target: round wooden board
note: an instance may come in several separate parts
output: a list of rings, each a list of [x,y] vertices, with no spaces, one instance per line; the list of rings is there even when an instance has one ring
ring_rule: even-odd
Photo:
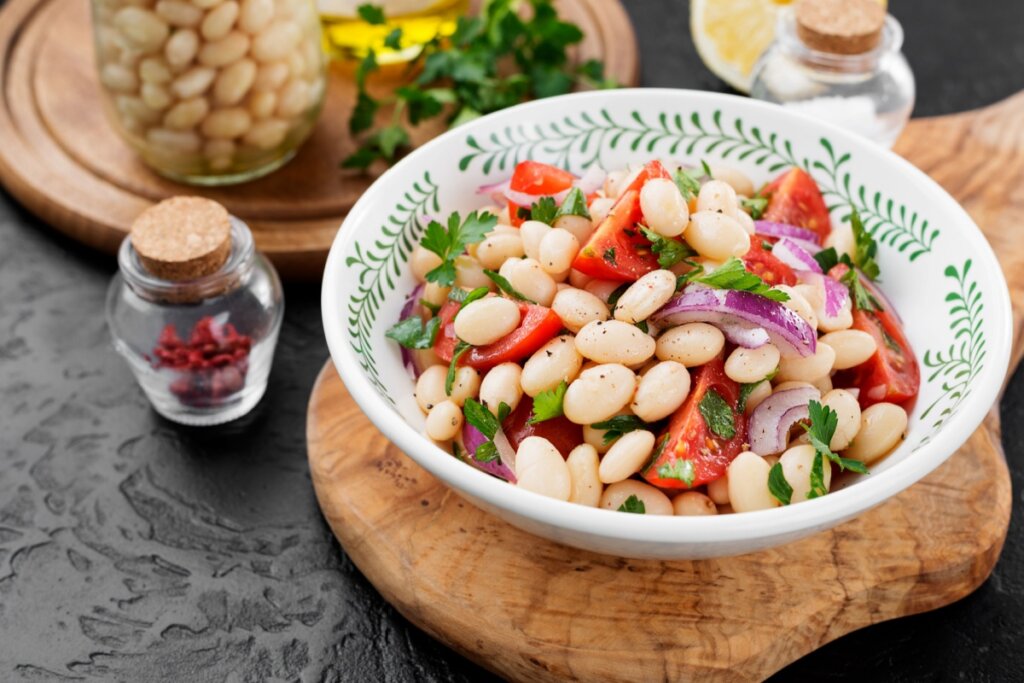
[[[687,562],[635,561],[587,553],[531,536],[471,506],[415,464],[376,430],[352,400],[329,362],[318,378],[309,405],[307,435],[312,479],[325,517],[353,561],[391,604],[418,626],[480,664],[512,680],[551,681],[568,679],[608,681],[668,680],[757,681],[843,634],[878,622],[941,607],[968,595],[988,577],[1004,544],[1013,498],[995,410],[952,458],[925,479],[882,506],[830,531],[772,550],[732,558]],[[1010,283],[1018,327],[1024,307],[1024,247],[1013,231],[1024,222],[1024,207],[1015,196],[1024,178],[1024,94],[996,106],[962,115],[912,122],[897,148],[956,195],[993,241]],[[1021,336],[1015,336],[1013,366],[1021,356]]]
[[[113,254],[136,216],[151,203],[175,194],[201,194],[223,203],[231,212],[247,221],[255,234],[257,246],[270,256],[286,279],[318,279],[335,234],[345,215],[373,178],[338,169],[340,161],[356,149],[346,126],[355,94],[350,65],[333,63],[326,104],[316,129],[294,160],[278,171],[257,181],[232,187],[203,189],[175,184],[147,170],[106,121],[95,71],[88,0],[8,0],[0,12],[0,141],[0,182],[34,213],[74,239]],[[604,59],[608,75],[624,84],[635,85],[638,77],[638,52],[629,19],[618,0],[556,0],[561,15],[581,26],[587,37],[575,52],[577,60]],[[436,122],[413,131],[417,145],[443,131],[443,124]],[[389,75],[375,81],[375,87],[387,88]]]

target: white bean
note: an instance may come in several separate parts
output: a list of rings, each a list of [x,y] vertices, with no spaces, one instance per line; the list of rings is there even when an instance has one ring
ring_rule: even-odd
[[[211,165],[220,165],[229,166],[236,149],[234,142],[230,140],[218,139],[210,139],[204,146],[203,151],[204,155],[211,161]]]
[[[280,118],[291,118],[299,115],[309,107],[312,99],[310,86],[306,81],[299,79],[292,79],[280,92],[278,97],[279,101],[276,113]]]
[[[277,93],[272,91],[254,91],[249,100],[249,110],[255,119],[265,119],[271,116],[276,109],[277,105]]]
[[[134,71],[122,65],[114,63],[110,63],[103,66],[100,75],[100,79],[104,86],[115,91],[129,93],[135,92],[139,86],[138,77]]]
[[[843,453],[844,457],[852,458],[870,465],[894,449],[902,440],[908,424],[907,414],[903,408],[895,404],[882,402],[875,404],[862,411],[860,429],[850,445]]]
[[[150,128],[146,134],[147,141],[155,148],[174,150],[181,153],[193,153],[199,151],[201,144],[200,137],[193,131],[179,131],[162,128]]]
[[[575,339],[576,349],[586,358],[601,363],[619,363],[625,365],[631,365],[644,362],[654,355],[656,346],[655,340],[633,325],[616,320],[590,322],[580,330]]]
[[[689,394],[691,381],[688,371],[681,363],[672,360],[659,362],[642,375],[630,407],[636,415],[646,422],[655,422],[669,416],[681,406]]]
[[[240,27],[245,31],[251,34],[255,34],[261,31],[267,26],[274,16],[274,5],[273,0],[242,0],[240,7],[240,12],[238,22]]]
[[[195,57],[199,49],[199,38],[197,33],[190,29],[183,29],[175,32],[167,41],[164,46],[164,53],[166,61],[172,68],[179,68],[188,65]]]
[[[154,123],[160,119],[160,115],[159,110],[149,107],[142,98],[134,96],[124,95],[118,95],[115,100],[119,111],[123,117],[129,118],[143,123],[150,124]]]
[[[420,245],[416,245],[411,253],[409,261],[411,270],[415,278],[419,282],[425,282],[426,275],[428,272],[441,265],[442,261],[438,255],[424,248]]]
[[[162,86],[158,84],[149,82],[143,82],[140,93],[143,102],[151,109],[157,111],[161,111],[167,108],[171,104],[172,100],[170,93]]]
[[[255,35],[252,47],[252,55],[257,61],[265,63],[278,61],[288,56],[301,38],[301,31],[293,22],[273,22],[262,31]]]
[[[255,78],[257,68],[254,61],[247,59],[242,59],[231,64],[221,71],[215,81],[213,92],[214,101],[218,104],[229,106],[238,104],[251,88]]]
[[[557,449],[545,438],[530,435],[520,443],[516,453],[515,471],[518,487],[563,501],[569,500],[572,490],[571,474],[568,466]]]
[[[593,225],[590,219],[584,216],[572,215],[565,215],[557,218],[553,224],[554,228],[568,231],[577,239],[578,244],[584,244],[593,232]]]
[[[425,369],[417,380],[414,393],[414,397],[422,411],[427,413],[435,406],[448,398],[445,392],[445,383],[447,375],[447,367],[443,365],[436,365]]]
[[[720,354],[724,347],[724,335],[718,328],[706,323],[689,323],[665,330],[659,337],[656,344],[656,355],[661,360],[674,360],[689,368],[705,364]]]
[[[506,276],[513,288],[529,299],[543,306],[550,306],[557,291],[556,283],[550,275],[543,270],[539,262],[531,258],[514,260]]]
[[[200,32],[207,41],[216,41],[226,36],[234,25],[238,17],[239,11],[238,3],[233,0],[230,0],[221,4],[207,13],[200,26]]]
[[[244,144],[263,150],[272,149],[283,142],[289,130],[289,123],[278,119],[263,119],[253,123],[243,138]]]
[[[655,436],[652,432],[645,430],[634,430],[623,435],[615,441],[600,462],[599,471],[600,480],[606,484],[618,482],[626,479],[638,471],[650,457],[655,444]]]
[[[715,502],[708,496],[697,491],[688,491],[675,496],[672,500],[674,514],[678,516],[695,516],[716,515],[718,512]]]
[[[159,84],[162,85],[170,82],[172,78],[172,74],[167,64],[159,57],[149,57],[142,60],[139,65],[139,75],[145,83]]]
[[[592,507],[598,507],[603,489],[599,476],[599,462],[598,451],[588,444],[581,444],[572,450],[565,461],[570,473],[572,487],[568,501],[575,503]]]
[[[479,372],[474,368],[467,366],[463,366],[457,368],[452,386],[452,390],[450,396],[451,400],[461,407],[467,398],[475,398],[478,394],[481,383]]]
[[[724,369],[726,375],[735,382],[742,383],[751,383],[759,381],[776,369],[780,361],[780,352],[774,344],[768,343],[760,347],[752,349],[737,347],[729,356],[725,362]]]
[[[552,309],[559,317],[567,329],[574,333],[578,333],[584,326],[591,322],[609,320],[609,311],[607,305],[599,298],[584,290],[568,287],[557,292],[552,303]]]
[[[811,489],[810,477],[814,462],[818,456],[814,447],[810,445],[797,445],[786,450],[779,459],[785,479],[792,489],[791,503],[803,502],[808,499],[808,494]],[[823,483],[826,491],[830,489],[831,479],[831,463],[826,459],[822,464]]]
[[[113,20],[114,25],[133,47],[142,52],[150,52],[159,48],[167,38],[170,29],[167,23],[156,14],[144,8],[128,6],[123,8],[116,13]]]
[[[824,240],[823,244],[826,249],[830,247],[835,248],[838,255],[848,254],[852,256],[855,251],[855,240],[850,223],[834,226],[828,237]]]
[[[592,226],[596,228],[607,216],[616,201],[612,198],[606,197],[599,197],[592,201],[589,208],[592,221]]]
[[[203,11],[198,7],[184,0],[160,0],[156,3],[155,10],[158,16],[172,26],[192,28],[198,25],[203,17]]]
[[[482,287],[494,290],[495,284],[484,272],[484,267],[474,258],[465,254],[455,258],[456,280],[456,286],[471,289]]]
[[[518,234],[498,233],[491,233],[477,247],[476,257],[485,268],[498,271],[508,258],[521,258],[524,254],[522,238]]]
[[[209,111],[209,106],[207,100],[201,96],[189,99],[182,100],[167,111],[163,122],[165,127],[174,130],[188,130],[193,128],[202,121]]]
[[[580,246],[576,237],[568,231],[560,228],[554,228],[546,233],[541,240],[538,251],[539,256],[538,260],[545,271],[551,275],[566,273],[571,267],[572,263],[575,258]]]
[[[520,231],[524,252],[528,258],[540,261],[540,244],[544,236],[551,232],[552,228],[543,222],[531,220],[527,220],[520,225]]]
[[[198,61],[202,64],[213,67],[223,67],[239,60],[247,53],[250,42],[248,35],[240,31],[233,31],[218,40],[207,42],[200,50],[198,54]],[[253,76],[255,76],[255,66],[253,62]]]
[[[721,213],[736,219],[738,211],[738,201],[736,191],[727,183],[717,179],[713,179],[705,183],[701,188],[698,195],[696,209],[700,212],[704,211]]]
[[[738,210],[735,217],[747,233],[749,235],[755,234],[756,230],[756,226],[754,220],[746,211]]]
[[[747,175],[737,169],[729,166],[711,165],[712,176],[715,180],[727,183],[731,186],[737,195],[742,195],[748,197],[752,197],[756,191],[753,183]]]
[[[842,389],[834,389],[822,394],[821,404],[835,411],[838,417],[837,427],[830,442],[830,448],[834,451],[840,451],[847,448],[859,431],[861,424],[861,411],[858,400],[849,391]]]
[[[425,429],[428,436],[437,441],[444,441],[454,438],[462,428],[463,416],[461,409],[456,403],[450,400],[444,400],[430,409],[425,422]]]
[[[598,453],[603,454],[609,450],[614,440],[610,441],[605,441],[605,435],[608,430],[595,428],[588,424],[583,425],[583,437],[584,443],[593,446]],[[630,414],[629,411],[619,411],[619,414]]]
[[[727,505],[730,503],[728,491],[728,475],[726,474],[717,479],[712,481],[707,484],[707,493],[710,499],[717,505]]]
[[[743,227],[735,218],[721,213],[706,211],[697,211],[691,217],[686,232],[686,241],[702,256],[717,260],[724,261],[733,256],[742,256],[749,250],[750,239]]]
[[[790,298],[782,304],[796,313],[810,325],[813,329],[817,329],[818,325],[817,317],[811,304],[806,298],[802,292],[793,287],[785,285],[777,285],[772,288],[786,293]]]
[[[656,270],[644,275],[628,287],[618,300],[614,312],[614,316],[616,320],[632,324],[646,320],[670,300],[675,293],[676,285],[676,276],[669,270]]]
[[[829,344],[835,352],[836,356],[834,366],[835,371],[852,368],[863,363],[873,356],[877,349],[877,343],[872,335],[860,330],[849,329],[827,333],[818,340]]]
[[[582,366],[583,360],[576,348],[571,335],[562,335],[550,340],[529,358],[524,365],[520,381],[524,392],[531,397],[535,397],[542,392],[556,388],[562,382],[572,382],[578,375]]]
[[[286,63],[279,61],[267,63],[261,65],[258,70],[254,88],[260,91],[275,91],[283,86],[289,75],[289,68]]]
[[[746,415],[750,415],[758,405],[770,396],[772,392],[772,384],[768,381],[762,381],[755,386],[750,392],[747,397],[744,411]]]
[[[191,0],[193,4],[202,9],[207,10],[217,6],[225,0]]]
[[[494,415],[498,414],[501,403],[505,403],[513,411],[517,408],[523,394],[520,384],[522,369],[517,363],[507,362],[494,367],[485,374],[481,382],[479,392],[480,400]]]
[[[728,495],[734,512],[745,512],[772,508],[780,504],[770,493],[768,487],[769,464],[765,459],[754,453],[747,451],[738,455],[730,464],[728,468]]]
[[[602,364],[582,371],[578,377],[569,385],[562,403],[566,417],[575,424],[588,425],[609,419],[628,404],[636,388],[636,376],[631,370],[620,364]]]
[[[612,293],[616,291],[623,283],[609,280],[592,279],[585,285],[584,289],[598,298],[603,302],[607,303]]]
[[[644,514],[651,515],[672,515],[674,512],[672,504],[669,498],[657,488],[639,481],[628,479],[607,486],[601,496],[599,506],[604,509],[618,510],[631,496],[635,496],[645,506]]]
[[[206,92],[213,82],[217,72],[214,68],[197,66],[178,76],[171,84],[171,89],[178,98],[185,99],[198,97]]]
[[[202,123],[201,130],[204,135],[211,138],[233,139],[244,135],[250,128],[252,121],[251,116],[247,109],[238,107],[219,109],[210,113]]]
[[[686,228],[689,221],[689,212],[687,203],[674,182],[664,178],[655,178],[647,181],[642,187],[639,196],[641,210],[644,218],[651,230],[665,237],[675,237],[681,235]]]
[[[812,383],[819,379],[828,375],[832,371],[836,353],[827,343],[819,341],[814,354],[806,357],[796,356],[782,358],[779,363],[779,370],[774,379],[778,382],[799,381]]]
[[[518,327],[521,317],[518,305],[509,299],[498,297],[488,297],[468,303],[460,309],[454,321],[455,332],[459,338],[474,346],[484,346],[495,342],[510,333]]]

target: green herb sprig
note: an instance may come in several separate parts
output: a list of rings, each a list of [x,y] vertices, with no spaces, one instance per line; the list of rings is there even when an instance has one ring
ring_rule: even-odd
[[[446,287],[453,286],[456,276],[455,259],[464,253],[468,245],[481,242],[497,225],[497,217],[486,212],[482,213],[473,211],[463,221],[457,212],[451,214],[447,221],[447,227],[435,220],[430,221],[420,245],[441,258],[442,263],[426,274],[426,280]]]
[[[758,276],[746,270],[742,260],[732,256],[728,261],[710,273],[691,278],[689,281],[704,284],[711,287],[749,292],[777,302],[783,302],[789,300],[789,295],[780,290],[773,289]]]

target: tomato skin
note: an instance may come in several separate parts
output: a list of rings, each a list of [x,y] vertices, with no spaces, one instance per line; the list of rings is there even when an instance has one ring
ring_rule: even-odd
[[[672,178],[660,162],[653,161],[648,163],[615,203],[607,216],[580,251],[573,263],[573,268],[594,278],[626,282],[635,281],[645,274],[659,268],[657,256],[650,250],[650,243],[636,228],[636,223],[642,219],[639,197],[642,186],[652,178]]]
[[[560,318],[550,309],[546,307],[517,301],[520,310],[521,320],[520,326],[504,337],[489,345],[472,348],[461,357],[460,365],[466,365],[481,370],[486,370],[505,362],[516,362],[531,355],[561,331],[563,324]],[[441,318],[442,322],[434,348],[435,353],[444,361],[450,363],[458,340],[454,330],[453,320],[461,306],[460,302],[447,301],[438,314]]]
[[[576,179],[571,173],[551,165],[533,161],[523,161],[517,165],[510,181],[510,189],[514,191],[534,195],[552,195],[571,188]],[[527,219],[519,217],[520,206],[510,201],[508,205],[510,219],[513,226],[518,227]],[[521,207],[527,209],[531,207]]]
[[[792,168],[781,175],[762,189],[759,194],[770,197],[762,219],[769,221],[784,223],[812,230],[818,234],[822,244],[831,232],[831,223],[827,206],[818,186],[812,177],[800,168]]]
[[[773,286],[778,284],[794,286],[798,283],[797,278],[792,268],[784,263],[763,247],[761,237],[752,234],[750,238],[751,246],[742,259],[747,270],[760,277],[768,284]]]
[[[545,438],[559,451],[563,458],[567,458],[569,454],[575,447],[583,442],[582,426],[574,424],[564,416],[543,421],[536,424],[530,424],[529,420],[532,415],[533,401],[531,397],[524,395],[515,410],[507,416],[502,424],[502,428],[512,447],[517,450],[522,441],[531,436],[536,436]]]
[[[726,473],[729,464],[743,450],[746,439],[746,419],[744,414],[736,410],[741,386],[724,375],[724,355],[720,355],[697,370],[692,390],[685,402],[673,415],[666,430],[659,438],[658,443],[667,435],[668,439],[659,456],[641,474],[650,484],[666,489],[682,489],[691,488],[717,480]],[[699,404],[709,389],[715,389],[733,410],[736,431],[733,439],[725,440],[710,431],[699,409]],[[690,487],[680,479],[659,477],[658,472],[662,466],[689,458],[693,462],[695,477]]]

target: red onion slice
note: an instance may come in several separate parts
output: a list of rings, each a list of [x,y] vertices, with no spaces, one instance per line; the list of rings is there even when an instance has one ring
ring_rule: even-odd
[[[816,244],[820,244],[820,236],[815,232],[811,230],[788,224],[762,220],[757,220],[755,223],[755,234],[773,237],[789,237],[804,240]]]
[[[498,452],[499,459],[487,462],[478,461],[474,456],[478,447],[488,441],[485,435],[467,422],[463,427],[463,443],[467,456],[466,460],[475,467],[487,473],[512,483],[517,481],[514,473],[515,461],[515,453],[503,432],[500,428],[494,438],[494,442]]]
[[[532,194],[516,191],[509,188],[504,190],[504,195],[507,200],[519,206],[528,208],[541,199],[545,197],[550,197],[559,205],[564,201],[571,188],[557,193],[548,195],[542,194]]]
[[[689,322],[706,322],[723,329],[736,325],[747,328],[762,328],[784,357],[814,355],[816,348],[816,333],[804,319],[783,304],[749,292],[730,290],[720,290],[690,285],[683,292],[672,299],[650,318],[660,324],[668,323],[677,325]]]
[[[494,183],[479,186],[476,193],[482,195],[488,195],[497,205],[504,205],[505,201],[505,193],[509,190],[510,178],[506,180]]]
[[[719,328],[730,342],[742,347],[750,349],[754,349],[762,347],[770,341],[768,334],[763,328],[742,323],[736,322],[720,323]]]
[[[787,237],[782,237],[773,247],[771,253],[782,262],[795,269],[815,272],[819,274],[823,272],[820,266],[814,257],[812,252],[807,249],[797,240]]]
[[[808,405],[810,400],[820,400],[820,391],[813,387],[799,387],[774,393],[759,404],[752,413],[748,425],[748,438],[751,450],[761,456],[780,453],[786,449],[790,430],[795,423],[808,418]]]
[[[403,320],[416,313],[421,314],[421,306],[418,304],[423,295],[424,285],[420,284],[412,291],[403,306],[400,313],[399,320]],[[412,375],[414,379],[418,379],[423,370],[416,363],[414,354],[408,349],[400,345],[400,351],[403,364]]]

